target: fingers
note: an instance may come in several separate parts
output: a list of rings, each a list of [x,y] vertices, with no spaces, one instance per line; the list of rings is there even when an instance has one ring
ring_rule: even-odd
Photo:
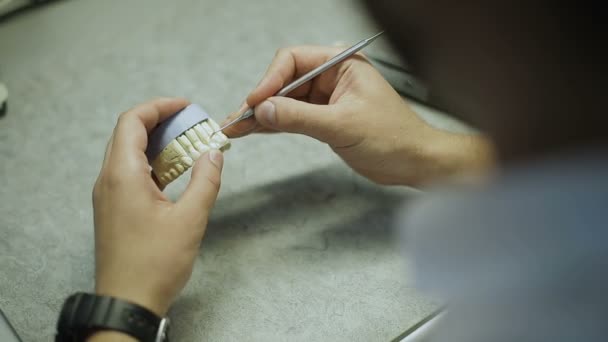
[[[114,132],[114,137],[110,152],[110,164],[114,167],[118,166],[129,171],[140,170],[146,170],[147,162],[144,153],[146,149],[148,140],[148,133],[158,124],[172,115],[178,112],[189,104],[187,100],[179,98],[160,98],[141,104],[122,114],[120,116]]]
[[[300,46],[296,47],[279,49],[259,84],[250,94],[247,99],[247,103],[251,106],[255,106],[267,98],[272,96],[295,78],[301,76],[317,67],[330,59],[342,51],[342,48],[334,47],[308,46]],[[338,78],[339,68],[335,67],[325,72],[319,79],[323,81],[320,88],[325,91],[331,93],[337,82]],[[308,82],[288,95],[291,97],[299,97],[307,95],[312,90],[312,82]]]
[[[114,130],[106,146],[105,152],[104,154],[104,158],[102,163],[101,172],[103,172],[103,170],[107,168],[107,165],[110,159],[110,151],[111,153],[114,137]]]
[[[228,123],[246,110],[249,106],[254,107],[275,94],[294,79],[314,69],[344,50],[340,47],[301,46],[291,48],[279,49],[260,83],[250,94],[241,110],[227,118],[223,123]],[[321,105],[327,104],[330,100],[342,75],[349,65],[357,61],[364,60],[362,56],[356,55],[337,66],[325,72],[312,81],[305,84],[288,94],[289,98],[301,99],[301,101]],[[231,138],[238,138],[256,132],[290,131],[288,129],[299,131],[304,130],[308,133],[298,132],[316,137],[323,136],[324,141],[330,139],[321,127],[310,130],[306,129],[307,123],[316,128],[318,126],[313,122],[301,122],[294,125],[286,126],[278,125],[275,131],[268,120],[263,126],[251,117],[225,129],[224,133]],[[288,113],[299,113],[303,110],[311,110],[315,108],[317,112],[322,109],[317,106],[308,108],[294,108]],[[280,122],[291,123],[291,116]]]
[[[235,124],[223,130],[223,133],[230,138],[235,138],[244,136],[249,134],[253,132],[259,126],[256,121],[254,117],[250,117]],[[234,120],[245,112],[249,107],[245,102],[238,111],[228,116],[220,125],[221,128],[226,124]]]
[[[248,135],[256,131],[259,126],[257,122],[254,117],[250,117],[231,126],[223,130],[223,132],[227,137],[232,138],[236,138]],[[228,117],[222,124],[228,123],[236,118],[239,114],[235,114]]]
[[[217,150],[213,150],[208,153],[200,157],[193,168],[190,181],[186,189],[176,204],[180,208],[182,217],[193,219],[197,221],[202,220],[206,220],[208,213],[214,205],[220,188],[221,180],[221,173],[223,166],[223,154]]]
[[[342,143],[337,139],[343,139],[337,134],[339,129],[338,120],[338,106],[334,105],[318,105],[283,97],[272,97],[255,107],[255,116],[259,124],[267,128],[284,132],[298,133],[306,135],[327,143],[331,145],[339,145]]]

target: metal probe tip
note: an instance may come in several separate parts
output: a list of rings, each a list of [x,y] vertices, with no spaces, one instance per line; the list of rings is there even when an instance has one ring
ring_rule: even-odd
[[[367,41],[372,41],[374,40],[383,34],[386,31],[382,31],[373,36],[367,39]]]
[[[218,130],[214,130],[210,136],[209,139],[210,139],[216,134],[222,131],[226,128],[237,122],[241,119],[241,116],[239,116],[229,122],[221,126]]]

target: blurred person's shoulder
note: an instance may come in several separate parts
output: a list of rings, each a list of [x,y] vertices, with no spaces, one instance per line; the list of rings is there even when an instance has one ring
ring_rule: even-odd
[[[597,336],[606,332],[601,318],[608,301],[602,289],[608,288],[608,277],[601,271],[608,263],[608,147],[571,152],[503,170],[501,174],[474,185],[445,187],[431,192],[404,210],[399,220],[403,233],[404,250],[410,255],[418,286],[443,300],[457,304],[452,306],[452,325],[464,329],[458,332],[468,341],[489,340],[499,341],[499,337],[510,332],[521,342],[556,337],[558,333],[595,342]],[[540,329],[531,333],[530,322]],[[584,322],[585,328],[578,327],[575,322]]]
[[[600,201],[608,196],[608,145],[556,155],[543,159],[507,168],[485,178],[455,185],[436,186],[418,201],[407,206],[401,221],[412,227],[424,226],[429,227],[436,226],[446,220],[453,222],[464,221],[472,221],[479,225],[481,218],[495,215],[507,221],[493,221],[499,226],[504,223],[526,221],[541,214],[554,213],[541,221],[549,224],[552,217],[569,215],[575,211],[585,211],[590,214],[601,213],[608,203]],[[577,224],[577,221],[568,220],[560,224]],[[506,213],[530,214],[521,216]]]

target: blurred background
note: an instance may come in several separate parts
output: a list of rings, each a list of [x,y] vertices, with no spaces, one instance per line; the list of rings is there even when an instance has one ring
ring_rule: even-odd
[[[0,93],[8,102],[0,122],[0,306],[25,341],[48,341],[53,336],[57,316],[65,297],[75,291],[93,288],[93,237],[91,191],[101,163],[104,149],[119,114],[138,103],[157,96],[183,96],[204,107],[217,122],[238,108],[259,80],[278,47],[305,44],[331,45],[338,41],[350,45],[379,31],[354,0],[279,1],[275,0],[173,0],[58,0],[19,10],[24,1],[0,1],[0,82],[6,86]],[[435,303],[414,290],[402,251],[398,248],[392,226],[394,210],[418,193],[414,189],[378,187],[355,175],[324,145],[302,136],[253,136],[234,141],[226,156],[223,187],[189,285],[170,313],[173,322],[172,335],[177,341],[390,341],[436,308]],[[378,61],[383,73],[400,90],[423,102],[426,93],[407,73],[407,64],[397,60],[383,40],[364,51]],[[465,126],[428,107],[412,102],[415,109],[430,123],[452,130],[469,130]],[[189,177],[183,176],[165,191],[175,199],[183,189]]]

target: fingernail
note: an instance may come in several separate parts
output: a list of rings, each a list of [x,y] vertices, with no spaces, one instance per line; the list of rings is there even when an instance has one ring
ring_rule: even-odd
[[[255,113],[263,118],[264,121],[272,126],[276,126],[276,110],[275,106],[272,102],[268,101],[264,101],[259,105],[255,108]]]
[[[221,151],[217,150],[211,150],[209,153],[209,158],[212,163],[217,167],[220,169],[222,168],[223,164],[223,154]]]

